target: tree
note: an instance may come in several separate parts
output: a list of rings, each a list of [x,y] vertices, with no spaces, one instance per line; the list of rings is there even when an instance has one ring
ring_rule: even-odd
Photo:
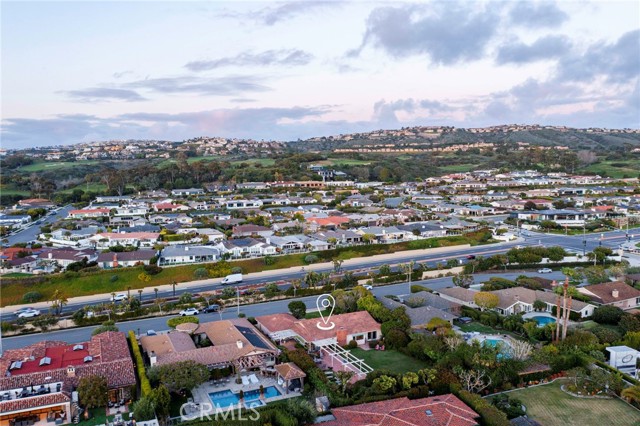
[[[55,315],[61,315],[63,307],[67,305],[68,301],[67,297],[63,293],[56,289],[53,294],[50,302],[53,311]]]
[[[205,268],[198,268],[193,272],[194,278],[199,279],[201,279],[208,278],[209,274],[208,270]]]
[[[598,265],[599,266],[590,266],[584,269],[584,274],[586,279],[589,284],[597,284],[609,281],[608,274],[603,267]]]
[[[314,424],[316,419],[316,410],[314,405],[308,400],[298,398],[294,399],[288,399],[284,410],[297,420],[297,424],[301,425]]]
[[[342,394],[346,394],[346,390],[349,383],[355,374],[353,371],[336,370],[334,373],[335,378],[336,378],[339,383],[339,386]]]
[[[297,319],[301,319],[305,317],[306,315],[306,306],[304,302],[300,301],[293,301],[288,304],[289,312]]]
[[[418,374],[424,385],[428,385],[434,380],[435,380],[437,374],[437,370],[435,369],[426,368],[418,371]]]
[[[170,392],[178,392],[184,390],[190,390],[200,385],[208,380],[209,376],[209,371],[207,367],[192,360],[188,360],[165,365],[152,367],[152,369],[157,369],[157,374],[160,380],[167,388]]]
[[[508,346],[508,353],[511,359],[518,361],[523,361],[529,358],[531,354],[533,347],[531,344],[525,341],[516,339],[512,339]]]
[[[460,273],[453,276],[452,279],[454,285],[464,288],[469,288],[474,282],[474,280],[473,275],[464,273]]]
[[[320,282],[321,278],[320,274],[314,271],[309,271],[304,277],[303,281],[304,281],[308,288],[315,288],[316,285]]]
[[[483,311],[489,309],[493,309],[498,306],[499,302],[499,297],[495,294],[488,292],[479,291],[474,296],[474,303]]]
[[[624,315],[624,311],[617,307],[604,305],[606,306],[601,306],[595,309],[592,318],[596,323],[602,324],[617,325],[620,321]]]
[[[541,311],[539,312],[546,310],[547,306],[546,302],[538,299],[534,301],[533,306],[533,307],[535,311]]]
[[[627,401],[636,403],[640,402],[640,385],[636,385],[623,389],[621,392],[621,397],[625,398]]]
[[[362,235],[362,240],[367,243],[370,244],[374,241],[375,241],[375,235],[366,233]]]
[[[155,416],[155,405],[151,395],[147,395],[136,401],[132,405],[132,410],[134,413],[136,421],[145,421],[152,420]]]
[[[487,375],[485,370],[478,370],[474,369],[468,370],[464,370],[459,366],[454,367],[454,372],[457,374],[461,381],[461,383],[466,390],[473,393],[478,393],[486,388],[491,385],[492,381],[491,377]]]
[[[156,415],[162,419],[165,419],[169,416],[170,412],[171,397],[167,387],[161,384],[158,388],[152,390],[151,398],[154,404]]]
[[[106,407],[108,398],[108,386],[107,379],[102,376],[93,375],[80,378],[77,389],[80,403],[87,410],[100,407]]]
[[[381,393],[387,393],[395,388],[397,382],[395,378],[387,375],[381,375],[381,376],[373,380],[373,387]]]

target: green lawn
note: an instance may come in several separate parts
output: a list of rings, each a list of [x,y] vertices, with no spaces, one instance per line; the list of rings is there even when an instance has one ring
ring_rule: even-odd
[[[89,185],[85,184],[81,184],[58,192],[63,193],[72,193],[76,188],[85,192],[91,192],[102,193],[106,192],[107,188],[105,184],[99,183],[89,183]]]
[[[510,397],[520,399],[527,408],[527,415],[544,425],[580,426],[595,425],[640,426],[640,411],[617,399],[590,399],[574,397],[563,392],[560,388],[561,384],[557,381],[548,385],[532,387],[507,393]]]
[[[26,190],[20,190],[16,189],[8,188],[4,185],[0,186],[0,196],[5,195],[14,195],[29,196],[30,192]]]
[[[354,165],[370,165],[373,161],[365,160],[360,160],[345,158],[327,158],[329,159],[318,162],[317,164],[321,164],[331,166]]]
[[[38,162],[18,168],[18,171],[25,172],[36,172],[54,170],[60,170],[66,168],[70,168],[85,165],[93,165],[100,164],[102,161],[94,160],[82,160],[84,161],[66,162]]]
[[[631,177],[637,177],[640,173],[640,163],[634,160],[617,160],[613,161],[602,161],[591,165],[582,170],[615,178]]]
[[[477,167],[477,164],[473,163],[467,163],[463,164],[458,164],[443,166],[442,166],[438,168],[444,172],[449,173],[467,172]]]
[[[230,162],[233,165],[239,165],[244,163],[247,164],[260,164],[264,167],[266,167],[273,166],[275,163],[275,159],[269,158],[258,158],[254,159],[238,160]]]
[[[387,349],[384,351],[374,350],[365,350],[358,348],[350,350],[353,355],[365,361],[365,363],[376,370],[387,370],[395,373],[402,374],[411,371],[416,371],[428,367],[427,363],[408,356],[394,350]]]
[[[84,420],[84,414],[80,417],[80,421],[78,424],[82,426],[90,426],[103,425],[107,423],[107,421],[112,422],[115,416],[115,415],[106,416],[106,408],[97,408],[89,410],[90,416],[89,420]],[[127,413],[123,414],[123,419],[127,420],[130,416]]]
[[[4,278],[12,278],[29,277],[33,275],[31,274],[23,273],[19,273],[15,272],[16,273],[8,273],[1,276]]]

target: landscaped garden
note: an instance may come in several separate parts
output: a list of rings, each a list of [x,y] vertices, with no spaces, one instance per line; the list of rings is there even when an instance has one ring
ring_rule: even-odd
[[[527,408],[526,412],[528,416],[544,425],[574,425],[578,426],[595,425],[637,426],[640,422],[640,411],[616,398],[607,399],[593,398],[581,398],[572,396],[561,390],[561,385],[570,382],[567,380],[556,381],[548,385],[536,386],[510,392],[506,394],[511,398],[515,398],[521,401]]]

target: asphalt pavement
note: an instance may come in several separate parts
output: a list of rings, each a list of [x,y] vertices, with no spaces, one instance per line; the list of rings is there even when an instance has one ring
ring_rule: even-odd
[[[56,211],[56,215],[48,215],[34,222],[31,222],[28,227],[8,237],[7,238],[9,246],[19,243],[25,243],[37,240],[41,227],[47,224],[51,224],[60,219],[66,218],[68,216],[68,212],[74,208],[72,205],[67,205]],[[36,222],[40,221],[37,225]]]

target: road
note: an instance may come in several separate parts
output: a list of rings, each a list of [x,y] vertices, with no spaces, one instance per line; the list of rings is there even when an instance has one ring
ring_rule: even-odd
[[[458,248],[453,247],[447,248],[447,252],[442,252],[437,249],[426,251],[408,251],[393,254],[392,260],[378,256],[358,258],[345,261],[342,267],[343,271],[356,271],[364,269],[375,268],[388,264],[406,263],[412,260],[433,267],[438,263],[443,263],[450,259],[458,259],[466,261],[466,256],[472,254],[476,256],[489,256],[499,253],[503,253],[523,242],[510,242],[483,246]],[[333,270],[332,266],[311,265],[304,268],[293,268],[245,275],[242,286],[262,284],[269,282],[284,282],[302,278],[310,270],[318,272],[327,272]],[[176,297],[186,292],[193,293],[211,292],[225,287],[220,284],[221,278],[181,283],[175,287],[175,293]],[[110,294],[99,295],[70,298],[68,304],[63,308],[63,313],[71,313],[83,307],[109,302],[111,298]],[[158,298],[168,298],[174,295],[172,285],[159,286]],[[155,300],[156,295],[152,288],[146,288],[141,297],[143,302]],[[2,312],[8,315],[18,309],[18,306],[2,308]],[[47,309],[47,303],[41,303],[29,305],[39,309]],[[131,290],[131,297],[138,296],[136,290]]]
[[[45,338],[49,340],[59,340],[74,343],[88,341],[95,326],[63,330],[12,337],[6,337],[2,339],[2,350],[20,348],[41,341]],[[453,286],[451,277],[443,277],[409,283],[404,283],[374,287],[372,293],[378,298],[393,294],[399,296],[410,294],[410,284],[419,284],[435,290]],[[130,321],[118,323],[119,330],[126,333],[131,330],[137,334],[152,330],[161,331],[167,329],[166,320],[172,316],[164,316]],[[288,305],[293,299],[288,299],[241,306],[240,311],[248,317],[253,317],[270,314],[288,312]],[[535,276],[558,280],[564,277],[559,271],[547,274],[511,272],[498,274],[474,274],[475,283],[483,282],[494,276],[498,276],[508,279],[514,279],[520,275]],[[229,306],[221,313],[199,314],[200,323],[223,319],[237,318],[238,310],[233,306]],[[317,310],[316,305],[317,296],[312,296],[295,299],[305,302],[308,310]]]
[[[47,224],[51,224],[60,219],[66,218],[68,216],[68,212],[74,208],[72,205],[67,205],[56,211],[56,215],[48,215],[43,218],[41,223],[37,224],[34,222],[30,223],[30,226],[8,237],[7,238],[9,245],[20,243],[25,243],[36,240],[40,232],[40,227]]]

